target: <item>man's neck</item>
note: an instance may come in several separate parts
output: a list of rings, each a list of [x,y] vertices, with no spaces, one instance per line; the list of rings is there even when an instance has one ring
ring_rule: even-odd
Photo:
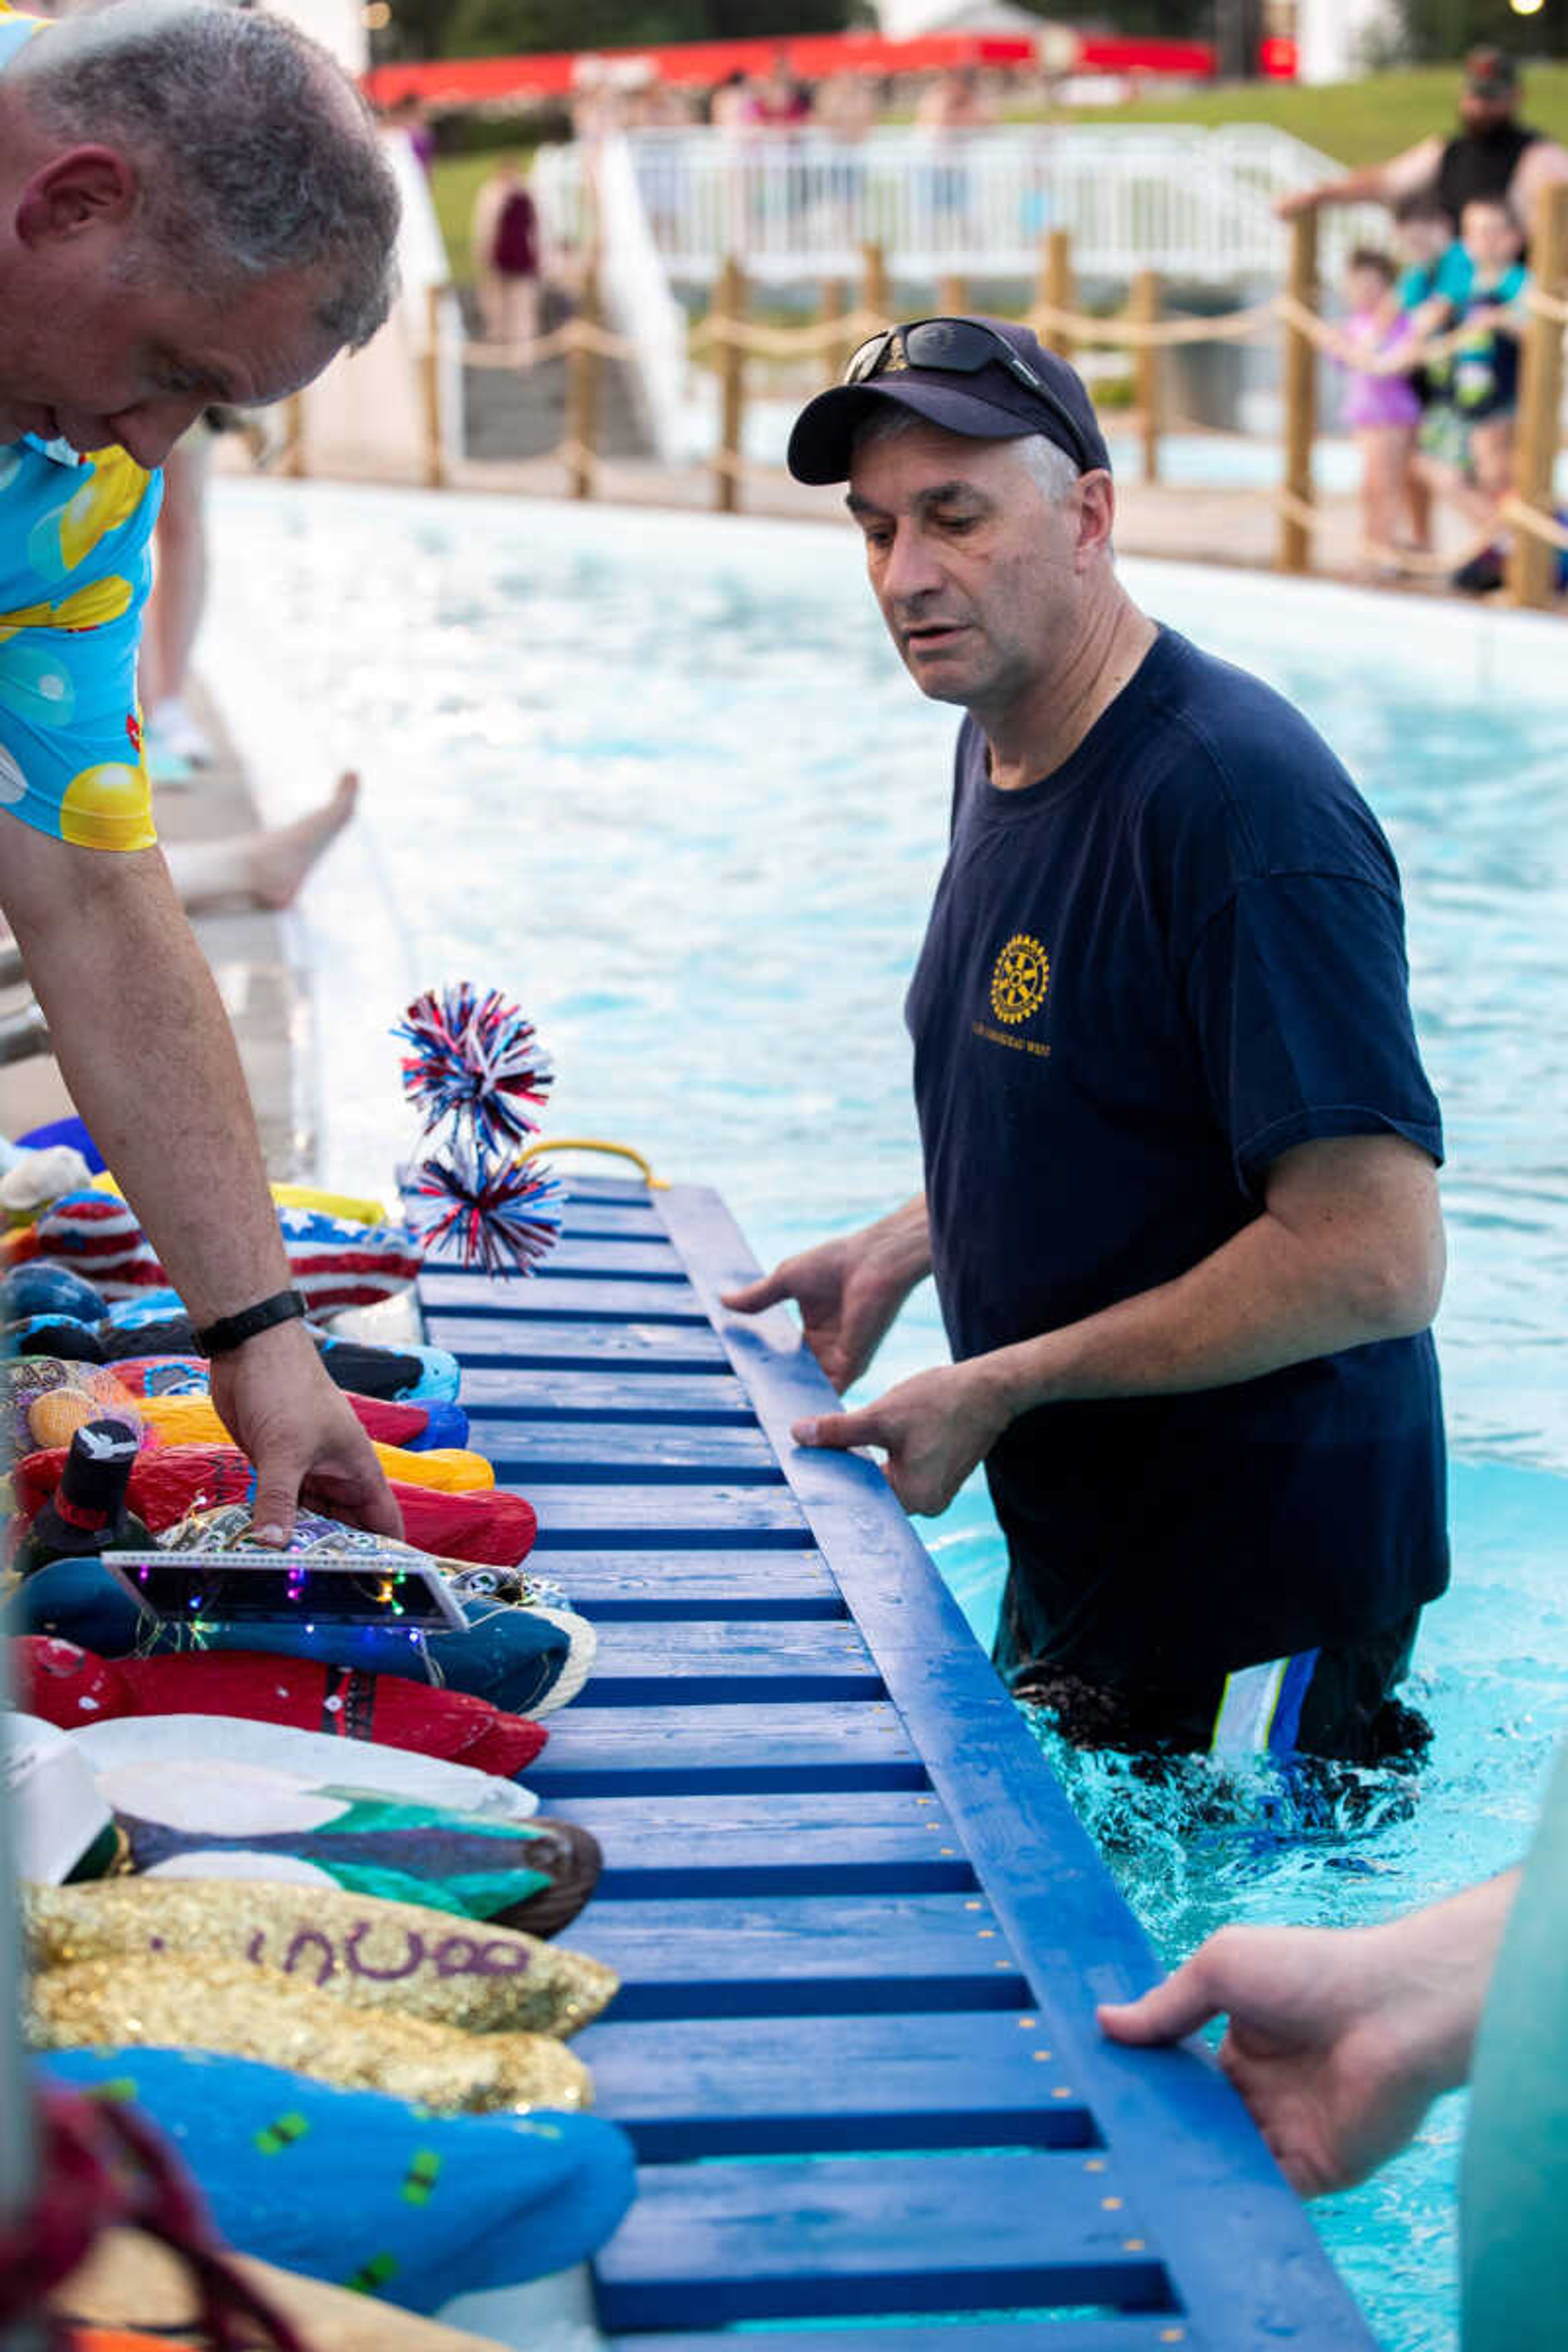
[[[991,782],[1001,790],[1016,790],[1049,777],[1069,759],[1136,672],[1157,637],[1157,628],[1117,586],[1111,592],[1089,615],[1084,628],[1063,662],[1002,713],[973,710],[989,746]]]

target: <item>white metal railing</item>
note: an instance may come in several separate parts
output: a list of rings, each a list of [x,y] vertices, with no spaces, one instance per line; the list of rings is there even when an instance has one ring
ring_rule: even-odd
[[[616,136],[599,142],[595,162],[600,245],[600,289],[610,325],[630,343],[634,387],[655,454],[665,464],[675,463],[683,447],[688,373],[687,320],[671,292],[664,262],[653,235],[639,180],[625,137]]]
[[[1335,172],[1331,160],[1269,126],[1197,126],[1015,125],[963,133],[888,128],[849,144],[811,131],[741,133],[689,129],[634,132],[625,141],[655,248],[676,284],[710,285],[728,254],[739,256],[753,278],[775,282],[854,275],[865,245],[879,244],[896,273],[933,277],[948,272],[994,278],[1031,274],[1045,230],[1069,230],[1079,276],[1123,280],[1142,267],[1194,285],[1226,286],[1281,272],[1286,236],[1272,209],[1278,194]],[[537,184],[550,236],[569,247],[581,242],[584,219],[582,150],[565,146],[542,153]],[[1364,208],[1327,216],[1323,260],[1331,269],[1347,245],[1386,225]]]

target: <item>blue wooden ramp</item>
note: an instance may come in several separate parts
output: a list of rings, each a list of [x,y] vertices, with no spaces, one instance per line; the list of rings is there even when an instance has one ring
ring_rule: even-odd
[[[540,1278],[505,1282],[432,1268],[420,1286],[428,1338],[460,1355],[476,1442],[540,1512],[539,1570],[556,1577],[600,1629],[599,1670],[529,1775],[547,1810],[591,1827],[606,1854],[602,1887],[570,1939],[616,1967],[625,1985],[607,2019],[582,2037],[603,2112],[627,2128],[640,2156],[639,2199],[595,2267],[601,2322],[619,2352],[867,2352],[879,2342],[922,2352],[1145,2352],[1177,2344],[1196,2352],[1371,2352],[1372,2336],[1227,2084],[1203,2056],[1118,2052],[1098,2034],[1093,2004],[1142,1990],[1157,1973],[1149,1947],[878,1469],[865,1460],[795,1450],[789,1424],[833,1399],[786,1317],[728,1318],[717,1295],[757,1270],[743,1240],[711,1192],[583,1180],[571,1190],[564,1239]]]

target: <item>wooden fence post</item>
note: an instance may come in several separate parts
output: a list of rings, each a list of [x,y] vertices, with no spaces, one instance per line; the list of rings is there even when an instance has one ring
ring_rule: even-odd
[[[863,274],[862,282],[862,304],[865,311],[884,321],[889,318],[889,295],[884,251],[880,245],[869,242],[862,249]]]
[[[1278,553],[1279,569],[1300,574],[1311,569],[1312,536],[1310,520],[1303,511],[1312,504],[1312,454],[1316,427],[1316,349],[1301,326],[1287,321],[1282,364],[1284,416],[1284,491],[1289,504],[1281,509]],[[1315,310],[1318,284],[1317,215],[1310,209],[1295,216],[1290,225],[1291,238],[1287,291],[1293,301],[1306,310]]]
[[[567,456],[570,495],[580,501],[593,498],[595,491],[600,353],[592,339],[571,344],[568,354],[566,410],[568,447]],[[591,329],[598,327],[601,319],[596,257],[591,254],[585,265],[576,314],[579,322]]]
[[[1133,371],[1141,424],[1142,478],[1148,484],[1158,482],[1162,378],[1160,348],[1152,342],[1139,342],[1133,350]],[[1130,289],[1130,318],[1141,325],[1155,325],[1160,319],[1161,293],[1158,272],[1145,268],[1135,274]]]
[[[438,284],[427,288],[425,348],[421,356],[421,384],[426,443],[424,468],[425,486],[438,488],[447,487],[441,405],[441,337],[442,308],[446,289]]]
[[[943,275],[940,280],[937,294],[937,310],[944,316],[963,316],[967,312],[968,298],[965,283],[961,275],[950,272]]]
[[[1076,288],[1070,231],[1064,227],[1048,229],[1043,241],[1041,261],[1037,291],[1041,304],[1059,311],[1072,311],[1076,306]],[[1069,362],[1074,358],[1075,345],[1070,335],[1053,326],[1043,339],[1053,352]]]
[[[1561,436],[1564,330],[1563,320],[1532,311],[1522,338],[1515,485],[1518,499],[1549,517],[1554,516],[1553,478]],[[1560,299],[1568,289],[1568,186],[1551,185],[1540,190],[1531,227],[1531,283],[1550,299]],[[1515,604],[1545,608],[1555,601],[1560,555],[1554,546],[1516,525],[1507,567],[1507,583]]]
[[[720,345],[719,362],[721,400],[720,448],[715,471],[714,501],[717,510],[731,514],[740,510],[745,388],[745,352],[738,341],[727,339]],[[731,254],[722,265],[714,310],[718,319],[737,327],[743,321],[747,298],[746,282],[742,262]]]
[[[845,317],[847,307],[847,289],[843,279],[829,277],[823,281],[818,320],[825,325]],[[824,345],[822,355],[824,372],[829,382],[838,381],[850,357],[850,346],[847,338],[841,338]]]

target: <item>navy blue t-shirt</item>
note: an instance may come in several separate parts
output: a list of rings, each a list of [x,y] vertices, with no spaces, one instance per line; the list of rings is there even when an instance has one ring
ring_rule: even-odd
[[[1392,1131],[1441,1160],[1440,1116],[1413,1036],[1398,873],[1384,835],[1324,741],[1280,695],[1166,630],[1070,760],[1037,784],[1005,792],[991,784],[983,734],[966,719],[958,741],[952,845],[908,1000],[937,1286],[954,1358],[968,1358],[1065,1325],[1184,1274],[1258,1214],[1268,1164],[1307,1139]],[[1037,1657],[1111,1685],[1186,1694],[1238,1666],[1382,1631],[1443,1590],[1447,1575],[1444,1450],[1435,1347],[1426,1335],[1355,1349],[1221,1390],[1037,1408],[1005,1432],[985,1465],[1011,1562],[997,1654],[1005,1667]]]

